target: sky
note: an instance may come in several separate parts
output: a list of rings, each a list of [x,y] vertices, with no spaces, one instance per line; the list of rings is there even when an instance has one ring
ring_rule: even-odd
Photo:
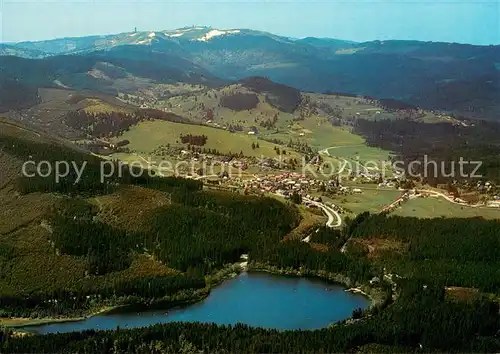
[[[351,0],[339,1],[335,0],[307,1],[290,0],[286,1],[275,0],[259,1],[252,0],[214,1],[201,0],[191,1],[158,0],[154,1],[124,0],[72,0],[46,1],[0,0],[0,42],[9,42],[50,39],[64,37],[109,34],[133,31],[135,26],[139,30],[165,30],[194,25],[201,25],[224,29],[233,28],[247,28],[266,31],[285,36],[299,38],[312,36],[335,38],[356,41],[385,40],[394,39],[454,42],[483,45],[500,44],[500,0],[476,1],[454,0],[423,0],[419,1],[399,0]]]

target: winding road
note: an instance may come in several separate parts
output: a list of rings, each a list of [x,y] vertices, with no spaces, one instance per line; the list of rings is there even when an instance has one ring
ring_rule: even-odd
[[[343,164],[340,169],[337,173],[337,175],[340,175],[346,168],[348,164],[352,167],[353,163],[361,168],[366,175],[370,176],[374,176],[377,174],[372,173],[369,169],[358,161],[353,161],[352,163],[348,160],[344,158],[338,157],[338,159],[342,160]],[[319,154],[326,155],[329,157],[333,157],[332,156],[329,151],[329,150],[347,147],[363,146],[365,145],[349,145],[347,146],[335,146],[324,149],[320,151],[319,150]],[[352,172],[354,171],[350,168],[348,168],[348,172]],[[360,172],[359,170],[356,172]]]
[[[329,228],[337,228],[341,226],[342,224],[342,220],[340,215],[338,212],[322,203],[318,202],[316,202],[308,198],[303,198],[303,202],[311,204],[321,208],[328,218],[326,225]],[[308,243],[312,240],[311,239],[312,234],[302,239],[302,242]],[[319,229],[315,231],[318,232]]]
[[[322,209],[325,214],[327,215],[328,219],[326,226],[330,228],[337,228],[341,226],[342,224],[342,219],[339,213],[332,208],[325,205],[325,204],[318,202],[316,202],[310,199],[304,197],[303,201],[310,204],[314,205]]]

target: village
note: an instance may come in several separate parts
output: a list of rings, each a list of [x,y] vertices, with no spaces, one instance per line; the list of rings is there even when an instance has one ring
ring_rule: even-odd
[[[401,194],[380,211],[392,212],[410,199],[432,197],[443,198],[451,203],[462,206],[500,208],[500,197],[497,188],[490,181],[479,181],[473,185],[463,186],[459,184],[437,185],[433,187],[418,185],[406,180],[403,174],[394,171],[389,178],[383,178],[379,172],[361,165],[354,170],[346,169],[342,175],[324,176],[319,171],[324,161],[320,154],[310,160],[306,169],[301,167],[288,156],[265,157],[245,156],[241,153],[224,154],[214,149],[206,149],[192,145],[184,146],[173,146],[167,144],[158,147],[153,154],[159,158],[171,160],[176,167],[166,170],[189,178],[203,180],[208,187],[224,189],[247,194],[271,194],[288,199],[295,195],[300,196],[300,200],[308,200],[318,203],[322,201],[322,196],[334,197],[363,194],[366,186],[379,189],[400,190]],[[113,151],[127,152],[128,140],[112,144],[97,140],[98,148]],[[148,168],[155,167],[155,162],[148,162]],[[147,161],[141,155],[133,153],[142,160]],[[311,203],[305,203],[310,207],[317,207]]]
[[[205,167],[209,164],[219,166],[217,172],[210,172],[205,168],[200,167],[190,174],[186,168],[185,172],[188,178],[204,179],[209,186],[219,185],[223,188],[255,194],[269,193],[283,197],[287,199],[296,194],[315,201],[320,201],[320,195],[343,196],[341,195],[363,194],[363,186],[369,186],[384,189],[398,190],[402,192],[401,196],[386,207],[384,211],[390,211],[410,199],[424,197],[440,197],[452,203],[465,206],[477,206],[500,207],[500,197],[494,193],[495,188],[491,182],[479,182],[470,188],[473,191],[460,193],[454,189],[449,190],[449,185],[438,185],[434,188],[427,186],[416,187],[415,183],[406,180],[404,174],[396,173],[385,179],[378,173],[364,169],[360,171],[351,171],[344,176],[337,175],[326,178],[320,174],[310,173],[321,165],[321,159],[311,161],[311,169],[303,169],[302,173],[292,169],[290,165],[278,158],[259,158],[236,155],[218,155],[182,149],[174,152],[176,159],[180,161],[188,161]],[[483,199],[477,200],[478,194]]]

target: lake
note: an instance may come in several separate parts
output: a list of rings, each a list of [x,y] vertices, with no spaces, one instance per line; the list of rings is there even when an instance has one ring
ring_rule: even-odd
[[[357,308],[367,308],[370,300],[361,295],[348,292],[341,286],[328,283],[317,279],[282,276],[258,272],[245,272],[213,289],[208,297],[202,301],[185,307],[166,310],[156,310],[127,313],[102,314],[81,321],[57,323],[23,328],[41,334],[87,330],[89,329],[102,330],[121,328],[143,327],[159,323],[178,322],[200,322],[222,324],[232,324],[241,323],[256,327],[273,328],[282,330],[291,329],[317,329],[325,327],[332,323],[351,317],[353,310]]]

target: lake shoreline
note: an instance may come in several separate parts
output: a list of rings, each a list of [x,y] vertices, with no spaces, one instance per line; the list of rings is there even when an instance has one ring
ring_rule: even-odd
[[[370,304],[369,308],[375,307],[383,302],[383,294],[366,285],[359,284],[355,284],[348,278],[340,274],[335,274],[322,271],[304,271],[288,269],[252,262],[250,262],[243,267],[240,263],[236,263],[223,268],[212,274],[207,276],[207,286],[197,291],[187,298],[178,300],[162,299],[155,300],[148,303],[140,302],[133,304],[125,304],[113,306],[107,306],[86,316],[53,318],[32,319],[16,318],[0,320],[0,327],[7,327],[13,329],[19,329],[15,332],[33,334],[28,328],[57,323],[74,322],[83,321],[96,316],[108,314],[124,313],[134,311],[145,311],[155,309],[168,310],[183,307],[201,302],[207,298],[210,294],[211,290],[220,285],[226,281],[234,278],[243,272],[260,273],[267,273],[275,275],[296,277],[303,278],[313,278],[341,286],[347,292],[353,289],[359,289],[359,294],[369,299]]]
[[[260,263],[255,263],[251,262],[248,266],[248,272],[263,272],[276,275],[310,278],[314,278],[341,286],[345,288],[344,291],[362,295],[370,300],[370,309],[381,305],[385,300],[385,293],[367,284],[354,282],[345,275],[323,271],[304,270],[302,271],[295,269],[287,269]]]
[[[75,322],[84,320],[98,315],[102,315],[110,312],[116,310],[121,307],[125,307],[127,305],[117,305],[115,306],[107,306],[98,311],[93,312],[87,316],[73,317],[67,317],[53,318],[49,317],[37,319],[38,318],[0,318],[0,327],[6,327],[14,329],[23,327],[29,327],[55,323]]]
[[[171,309],[197,303],[202,301],[210,295],[210,291],[224,282],[237,276],[242,270],[239,262],[225,267],[211,274],[206,276],[207,283],[206,287],[195,291],[193,295],[184,299],[176,300],[170,300],[169,297],[174,297],[178,294],[176,294],[159,299],[149,299],[150,302],[147,305],[144,301],[130,304],[120,304],[109,306],[104,306],[99,310],[90,312],[88,315],[71,317],[72,316],[64,317],[26,318],[0,318],[0,328],[5,327],[12,329],[24,328],[15,332],[32,334],[27,328],[56,323],[75,322],[86,320],[99,315],[109,314],[134,309],[148,310],[156,308],[167,309]]]

